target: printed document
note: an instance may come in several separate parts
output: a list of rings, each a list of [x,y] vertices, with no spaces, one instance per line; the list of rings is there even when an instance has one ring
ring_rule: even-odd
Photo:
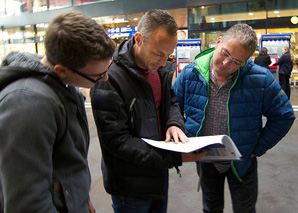
[[[207,136],[193,137],[189,137],[189,142],[185,143],[180,142],[176,144],[175,142],[171,142],[165,143],[165,141],[157,141],[149,139],[142,138],[142,140],[151,145],[158,148],[178,152],[188,153],[196,151],[203,149],[207,150],[207,155],[200,159],[214,161],[221,160],[219,161],[230,160],[239,160],[241,156],[239,151],[230,137],[226,135],[216,135],[214,136]]]

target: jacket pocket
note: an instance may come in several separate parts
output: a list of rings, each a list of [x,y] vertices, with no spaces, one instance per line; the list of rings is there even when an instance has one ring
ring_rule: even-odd
[[[53,202],[56,208],[59,213],[63,213],[72,212],[73,207],[72,203],[72,199],[71,199],[69,190],[67,188],[63,183],[59,182],[54,182],[53,187]]]
[[[53,186],[53,202],[55,206],[59,213],[62,212],[60,213],[64,212],[67,212],[67,208],[64,195],[63,193],[61,184],[59,182],[55,182]]]

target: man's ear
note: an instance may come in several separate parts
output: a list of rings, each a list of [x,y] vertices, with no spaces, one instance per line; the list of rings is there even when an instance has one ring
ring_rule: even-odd
[[[216,41],[216,44],[215,48],[219,45],[222,39],[222,36],[218,37]]]
[[[135,37],[134,35],[135,41],[135,42],[137,45],[138,46],[142,45],[143,41],[142,40],[142,34],[140,32],[136,32]]]
[[[65,79],[67,76],[67,72],[69,72],[69,70],[64,66],[60,64],[58,64],[54,66],[54,70],[56,74],[57,74],[60,79]]]

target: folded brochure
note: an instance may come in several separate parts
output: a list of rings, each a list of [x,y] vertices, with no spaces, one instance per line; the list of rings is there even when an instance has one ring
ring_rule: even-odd
[[[203,149],[207,150],[207,154],[201,159],[204,160],[209,160],[214,161],[218,160],[222,161],[227,160],[239,160],[241,156],[239,151],[230,137],[226,135],[215,135],[213,136],[188,137],[189,141],[187,143],[183,143],[179,142],[179,143],[172,142],[165,143],[165,141],[159,141],[148,139],[142,138],[142,140],[151,145],[158,148],[178,152],[189,153]]]

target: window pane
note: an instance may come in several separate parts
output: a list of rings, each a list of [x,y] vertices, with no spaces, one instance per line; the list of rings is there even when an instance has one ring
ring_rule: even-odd
[[[71,6],[71,0],[48,0],[49,4],[49,8],[50,10],[55,9],[63,8],[64,7]]]
[[[78,5],[89,3],[97,2],[101,2],[102,1],[102,2],[106,1],[110,1],[112,0],[74,0],[74,4],[75,6]]]
[[[34,0],[33,3],[33,12],[39,12],[48,10],[47,0]]]
[[[237,23],[246,23],[250,25],[255,28],[261,28],[265,27],[266,13],[265,6],[262,1],[252,1],[254,2],[249,2],[233,3],[217,5],[194,7],[189,7],[189,30],[200,31],[206,31],[225,30]]]

